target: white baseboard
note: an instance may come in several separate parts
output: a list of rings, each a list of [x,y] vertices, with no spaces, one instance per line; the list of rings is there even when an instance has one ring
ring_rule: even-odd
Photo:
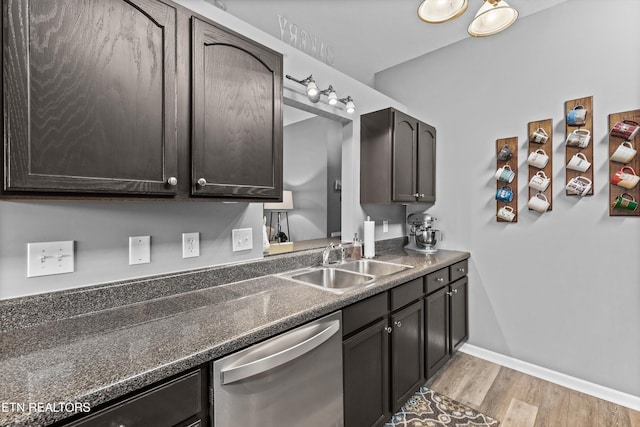
[[[529,375],[575,390],[640,412],[640,397],[625,393],[593,383],[552,370],[507,356],[466,343],[458,350],[467,354],[504,366]]]

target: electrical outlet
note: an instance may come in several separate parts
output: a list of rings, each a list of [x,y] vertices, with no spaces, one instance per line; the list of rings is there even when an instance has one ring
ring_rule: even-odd
[[[129,265],[142,264],[146,263],[150,263],[150,236],[134,236],[129,238]]]
[[[28,265],[27,277],[34,277],[74,272],[74,241],[57,241],[55,242],[28,243],[28,257],[27,261]]]
[[[383,233],[387,233],[389,231],[389,227],[388,220],[383,220]]]
[[[253,248],[252,233],[252,228],[248,228],[244,229],[232,229],[232,249],[234,252],[246,250],[249,250]]]
[[[182,233],[182,246],[183,258],[188,258],[197,257],[200,255],[199,250],[199,232],[195,232],[191,233]]]

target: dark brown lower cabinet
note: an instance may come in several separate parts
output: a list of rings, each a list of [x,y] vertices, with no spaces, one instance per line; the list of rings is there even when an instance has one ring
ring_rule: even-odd
[[[468,297],[467,293],[468,283],[468,277],[463,278],[443,287],[427,296],[426,301],[426,323],[425,330],[426,352],[426,379],[431,378],[451,357],[468,338]]]
[[[462,344],[467,341],[469,335],[468,320],[468,278],[466,277],[455,282],[450,285],[450,321],[451,319],[450,329],[451,339],[450,337],[451,354],[455,353]]]
[[[421,294],[414,302],[390,313],[388,306],[379,307],[380,294],[346,308],[343,312],[343,318],[350,318],[349,311],[361,313],[370,311],[362,308],[380,307],[376,321],[346,337],[343,343],[345,427],[382,426],[424,382],[424,302]],[[353,330],[350,325],[345,324],[345,330]]]
[[[446,286],[426,297],[426,324],[425,331],[427,371],[427,379],[433,376],[433,374],[448,361],[450,357],[449,346],[449,314],[448,287]]]
[[[392,386],[392,412],[395,413],[425,381],[424,370],[424,308],[423,301],[419,300],[402,310],[395,312],[391,317],[392,330],[391,335],[391,360],[392,368],[391,372]]]
[[[384,318],[343,342],[343,358],[345,405],[344,409],[345,417],[345,426],[376,426],[383,425],[389,416],[389,341],[387,329],[387,319]]]
[[[168,427],[191,427],[207,425],[207,414],[208,410],[207,399],[208,398],[205,368],[189,372],[170,380],[161,383],[145,391],[139,392],[127,397],[121,401],[99,409],[94,413],[79,420],[63,425],[69,427],[143,426]]]

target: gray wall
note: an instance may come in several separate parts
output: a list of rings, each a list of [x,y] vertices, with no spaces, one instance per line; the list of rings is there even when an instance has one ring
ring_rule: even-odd
[[[0,201],[0,295],[1,299],[158,274],[258,258],[262,257],[262,204],[201,202],[23,202]],[[75,273],[28,278],[26,253],[27,243],[75,239]],[[128,236],[151,235],[151,264],[128,265]],[[253,227],[253,250],[236,252],[231,251],[231,229]],[[200,257],[183,259],[181,237],[183,232],[200,232]]]
[[[406,104],[410,112],[438,129],[437,203],[431,210],[447,236],[442,247],[468,249],[472,252],[470,278],[470,343],[485,348],[640,397],[640,218],[613,218],[608,216],[608,114],[640,108],[640,57],[638,53],[640,2],[633,0],[573,0],[521,20],[504,33],[485,39],[470,39],[377,74],[376,88]],[[594,149],[595,195],[581,199],[564,195],[564,101],[586,96],[594,96]],[[554,124],[553,211],[542,215],[527,211],[527,122],[553,117]],[[515,225],[495,222],[495,139],[518,136],[520,143],[519,222]]]

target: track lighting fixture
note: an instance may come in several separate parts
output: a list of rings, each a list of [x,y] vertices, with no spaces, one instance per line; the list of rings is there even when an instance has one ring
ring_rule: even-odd
[[[329,85],[327,89],[321,90],[318,87],[312,75],[311,75],[304,79],[300,80],[286,74],[286,78],[306,87],[306,95],[311,102],[316,103],[321,99],[321,95],[327,96],[327,100],[328,104],[334,106],[338,104],[338,102],[345,104],[345,109],[347,113],[352,114],[355,110],[355,105],[352,98],[348,96],[345,98],[339,99],[332,85]]]
[[[352,98],[349,96],[345,97],[347,98],[339,99],[340,102],[345,104],[345,109],[347,113],[351,114],[356,111],[355,110],[355,105]]]

